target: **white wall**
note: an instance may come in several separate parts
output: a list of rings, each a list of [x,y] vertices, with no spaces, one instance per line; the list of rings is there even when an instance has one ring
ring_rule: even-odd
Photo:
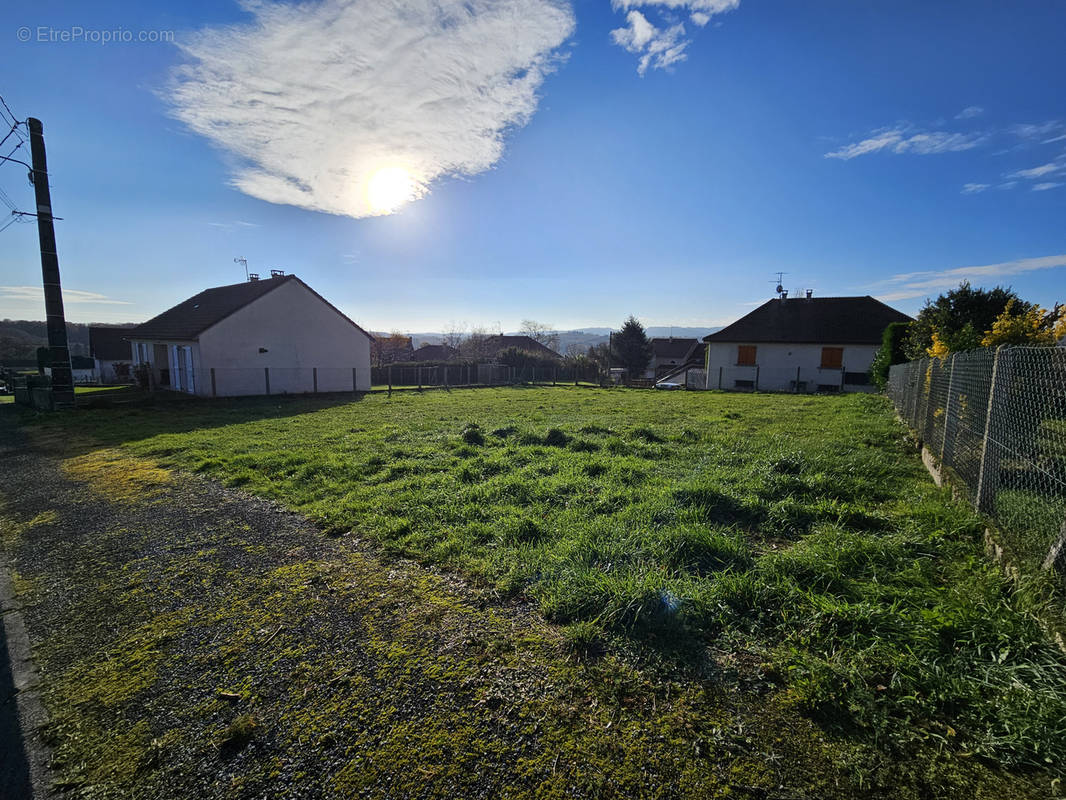
[[[220,396],[267,393],[265,368],[269,368],[269,390],[271,394],[313,392],[317,370],[317,392],[353,391],[353,367],[355,391],[370,389],[370,340],[343,316],[298,282],[290,280],[202,333],[199,338],[199,349],[194,354],[199,394],[211,395],[210,369],[215,368],[215,392]]]
[[[756,366],[737,366],[738,346],[745,343],[708,343],[708,361],[707,388],[715,389],[735,390],[737,381],[758,381],[759,391],[793,391],[797,377],[807,392],[819,391],[821,386],[841,387],[844,372],[868,373],[879,345],[826,345],[833,347],[844,347],[842,369],[821,369],[822,344],[778,344],[750,343],[756,347]],[[844,383],[843,391],[876,391],[872,385],[855,385]]]

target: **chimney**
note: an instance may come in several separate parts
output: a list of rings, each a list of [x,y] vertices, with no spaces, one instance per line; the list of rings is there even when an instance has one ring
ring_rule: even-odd
[[[811,299],[811,298],[813,294],[813,289],[806,289],[805,293],[806,299]]]
[[[257,273],[249,273],[248,278],[249,282],[255,282],[259,280],[259,274]]]
[[[781,291],[780,299],[783,301],[787,300],[788,296],[788,290],[786,289]]]
[[[279,278],[285,276],[284,270],[276,269],[271,269],[270,274],[271,278]]]

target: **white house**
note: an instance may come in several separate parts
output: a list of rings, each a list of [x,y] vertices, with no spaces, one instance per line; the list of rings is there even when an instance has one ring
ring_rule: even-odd
[[[207,289],[128,332],[135,372],[146,368],[154,385],[204,396],[224,396],[346,391],[364,391],[370,389],[370,335],[294,275],[275,275],[267,279]]]
[[[127,339],[130,329],[124,327],[88,326],[90,354],[95,362],[96,374],[102,384],[118,384],[129,383],[133,380],[132,371],[131,348]]]
[[[705,337],[707,370],[706,383],[708,389],[802,392],[873,391],[869,372],[872,361],[880,346],[884,330],[890,323],[911,321],[910,317],[869,296],[856,297],[790,298],[786,295],[769,301],[722,330]]]

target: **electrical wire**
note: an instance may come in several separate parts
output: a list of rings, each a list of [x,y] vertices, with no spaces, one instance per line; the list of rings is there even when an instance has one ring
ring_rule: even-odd
[[[2,95],[0,95],[0,104],[2,104],[4,109],[6,109],[7,113],[11,118],[13,126],[17,126],[21,122],[15,116],[6,102]]]
[[[0,227],[0,232],[2,232],[12,225],[15,221],[19,219],[18,217],[13,215],[11,219],[7,223]]]

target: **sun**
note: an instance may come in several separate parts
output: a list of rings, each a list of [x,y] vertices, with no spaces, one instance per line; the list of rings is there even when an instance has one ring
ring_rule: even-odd
[[[367,185],[367,199],[372,211],[378,214],[390,214],[406,203],[415,198],[416,184],[412,174],[402,167],[386,167],[378,170],[372,175]]]

